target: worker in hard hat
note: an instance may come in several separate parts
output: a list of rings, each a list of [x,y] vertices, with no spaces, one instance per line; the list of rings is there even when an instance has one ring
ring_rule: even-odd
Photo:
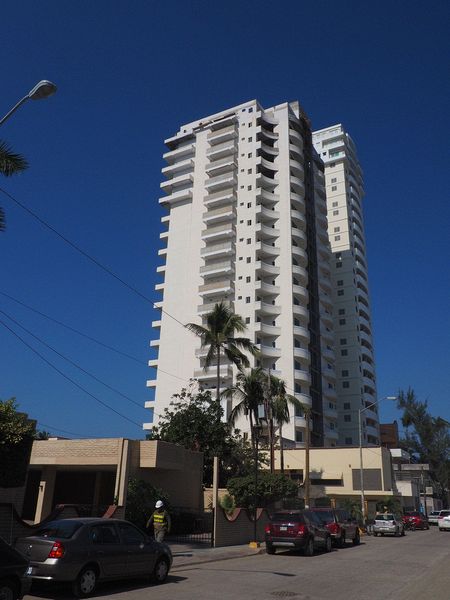
[[[170,531],[171,523],[170,515],[164,507],[163,501],[158,500],[155,505],[155,509],[151,516],[148,520],[146,526],[147,530],[151,531],[152,524],[153,526],[155,540],[159,542],[163,542],[166,534]]]

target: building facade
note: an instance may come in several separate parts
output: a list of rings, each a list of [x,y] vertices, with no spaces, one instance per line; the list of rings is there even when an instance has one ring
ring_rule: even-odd
[[[333,327],[336,338],[336,384],[338,415],[339,445],[356,445],[359,441],[359,410],[363,409],[362,415],[362,444],[379,445],[380,441],[378,409],[372,404],[376,402],[376,383],[367,264],[362,207],[364,193],[362,173],[353,141],[341,124],[313,132],[313,143],[325,166],[325,178],[327,205],[328,231],[332,253],[331,270],[333,313]]]
[[[158,201],[169,211],[161,220],[167,229],[160,235],[167,245],[159,251],[164,263],[157,269],[163,279],[155,288],[164,295],[158,305],[162,316],[152,324],[160,334],[151,344],[159,354],[149,365],[156,368],[156,377],[147,384],[155,389],[155,400],[146,403],[146,407],[153,409],[155,422],[176,393],[194,377],[204,389],[215,388],[216,365],[204,370],[206,351],[201,349],[199,339],[181,325],[191,322],[201,323],[217,302],[224,301],[245,320],[247,328],[245,335],[258,345],[261,357],[250,360],[253,366],[259,365],[285,381],[288,391],[313,409],[311,444],[317,446],[332,446],[337,444],[337,405],[330,245],[327,232],[327,206],[323,163],[313,147],[309,121],[297,102],[281,104],[264,110],[255,100],[180,127],[176,135],[166,140],[168,151],[163,155],[168,165],[162,170],[166,180],[161,186],[166,195]],[[292,412],[291,422],[282,429],[285,437],[300,446],[305,442],[305,415]],[[220,365],[221,389],[232,384],[237,369],[223,358]],[[223,401],[224,414],[228,415],[232,407],[231,402]],[[248,422],[238,423],[241,430],[248,430]],[[143,427],[150,430],[154,423],[148,423]]]

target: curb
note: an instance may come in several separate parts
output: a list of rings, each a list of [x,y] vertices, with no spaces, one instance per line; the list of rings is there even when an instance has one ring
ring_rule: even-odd
[[[251,554],[238,555],[217,557],[215,558],[209,558],[205,560],[200,560],[193,562],[186,563],[181,565],[173,566],[170,570],[171,573],[177,570],[182,570],[190,568],[192,566],[196,566],[209,563],[217,562],[239,558],[245,558],[264,554],[266,553],[265,549],[260,548],[258,551]]]

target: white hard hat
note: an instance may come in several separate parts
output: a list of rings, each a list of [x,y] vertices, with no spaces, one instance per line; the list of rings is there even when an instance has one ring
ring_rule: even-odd
[[[155,505],[155,509],[156,507],[157,509],[162,507],[163,506],[163,502],[160,500],[158,500]]]

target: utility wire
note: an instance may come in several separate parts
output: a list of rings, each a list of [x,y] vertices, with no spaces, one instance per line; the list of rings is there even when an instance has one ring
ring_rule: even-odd
[[[54,431],[64,433],[70,435],[71,435],[82,438],[87,436],[82,434],[69,431],[62,429],[57,428],[43,422],[39,420],[37,421],[38,425],[39,425]]]
[[[20,328],[46,347],[73,366],[107,388],[140,408],[145,410],[141,403],[139,403],[123,393],[101,380],[97,376],[81,367],[81,366],[58,351],[38,336],[33,333],[4,311],[0,309],[0,313],[4,315]]]
[[[146,362],[109,345],[78,330],[73,327],[58,320],[34,308],[9,294],[0,290],[0,294],[22,306],[35,313],[77,334],[112,351],[128,358],[142,365],[147,365]]]
[[[59,369],[48,360],[38,351],[29,344],[18,334],[5,323],[4,321],[0,320],[0,324],[13,334],[17,338],[34,353],[38,356],[49,366],[76,387],[85,393],[97,402],[127,421],[135,425],[141,429],[141,425],[121,413],[109,405],[87,390]]]
[[[37,214],[5,190],[0,187],[0,192],[7,196],[11,200],[35,219],[42,225],[51,231],[80,254],[89,260],[102,270],[114,278],[136,295],[152,305],[153,308],[157,309],[184,327],[184,324],[175,317],[163,309],[164,308],[157,307],[153,301],[135,287],[127,282],[98,260],[85,251],[75,243],[70,240]]]

